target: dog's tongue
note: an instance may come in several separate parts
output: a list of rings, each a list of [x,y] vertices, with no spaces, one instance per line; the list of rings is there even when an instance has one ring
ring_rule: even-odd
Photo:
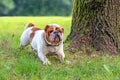
[[[54,41],[57,43],[60,41],[59,38],[60,37],[56,37]]]

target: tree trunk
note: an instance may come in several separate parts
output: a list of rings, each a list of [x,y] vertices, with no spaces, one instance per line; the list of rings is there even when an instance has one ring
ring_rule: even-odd
[[[71,40],[73,40],[71,44],[68,48],[70,49],[68,50],[74,49],[72,48],[80,50],[83,45],[87,46],[90,45],[94,47],[98,52],[100,50],[105,51],[109,51],[111,53],[116,54],[120,49],[120,1],[118,0],[74,0],[73,7],[72,24],[71,28],[71,32],[67,38],[67,40],[73,39]]]

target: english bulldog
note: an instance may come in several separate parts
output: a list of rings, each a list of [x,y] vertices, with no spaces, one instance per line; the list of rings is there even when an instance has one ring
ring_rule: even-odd
[[[43,63],[44,64],[51,64],[51,62],[47,59],[46,55],[49,54],[57,54],[60,59],[61,63],[62,61],[63,63],[65,56],[63,49],[63,35],[64,29],[57,24],[50,24],[46,25],[45,29],[42,30],[42,29],[36,27],[34,24],[30,23],[26,25],[25,28],[25,29],[20,38],[20,47],[23,48],[29,44],[31,45],[32,49],[36,51],[39,58]]]

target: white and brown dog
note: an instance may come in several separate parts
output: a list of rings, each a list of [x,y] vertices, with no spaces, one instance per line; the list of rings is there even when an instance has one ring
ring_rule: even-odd
[[[50,24],[46,26],[44,30],[42,30],[39,28],[35,27],[35,25],[31,23],[30,23],[26,25],[25,28],[25,29],[20,38],[20,44],[21,48],[23,48],[29,44],[30,44],[33,49],[34,50],[36,51],[38,56],[43,63],[44,64],[51,64],[49,60],[47,59],[46,54],[52,54],[50,53],[57,54],[59,57],[61,62],[63,62],[65,57],[65,55],[63,49],[63,35],[64,29],[62,28],[57,24]]]

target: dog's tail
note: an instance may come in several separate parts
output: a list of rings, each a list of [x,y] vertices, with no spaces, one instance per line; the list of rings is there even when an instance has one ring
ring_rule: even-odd
[[[24,29],[31,28],[29,27],[34,27],[35,25],[33,23],[30,23],[26,24],[26,25]]]

